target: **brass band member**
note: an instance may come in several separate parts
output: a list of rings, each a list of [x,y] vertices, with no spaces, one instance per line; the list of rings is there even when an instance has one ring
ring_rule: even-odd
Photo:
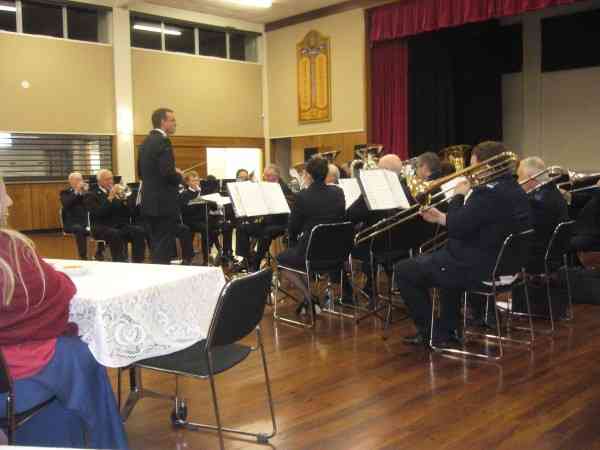
[[[325,182],[328,185],[335,185],[339,184],[340,174],[340,170],[335,164],[331,163],[328,166],[328,173]]]
[[[236,175],[236,181],[239,182],[243,182],[250,181],[250,176],[248,170],[241,168],[237,170]]]
[[[62,206],[62,219],[64,232],[75,235],[79,258],[83,260],[87,260],[87,236],[89,235],[88,228],[88,213],[84,203],[84,195],[88,190],[88,185],[84,183],[82,175],[78,172],[74,172],[69,175],[68,179],[70,187],[60,192],[60,199]]]
[[[249,271],[253,272],[258,270],[263,259],[269,250],[273,239],[284,234],[287,226],[288,218],[289,214],[277,214],[263,217],[261,221],[257,221],[238,224],[236,234],[236,255],[245,259],[241,263],[242,267],[246,266]],[[294,195],[290,189],[281,179],[279,168],[275,165],[271,164],[266,167],[263,174],[263,179],[268,182],[279,183],[286,198],[290,204],[293,200]],[[257,238],[256,249],[255,254],[251,254],[250,238]]]
[[[184,179],[184,188],[179,194],[179,199],[182,216],[183,224],[190,228],[191,233],[200,233],[203,252],[203,260],[205,264],[208,262],[208,256],[209,246],[206,241],[207,223],[207,209],[208,205],[206,203],[189,206],[189,202],[197,198],[201,195],[201,190],[199,177],[198,173],[194,171],[186,172]],[[214,242],[216,239],[216,233],[209,228],[209,233],[213,233],[213,236],[209,237],[209,242]]]
[[[131,220],[133,213],[131,206],[122,195],[123,186],[114,183],[113,175],[111,171],[102,168],[97,174],[98,187],[85,195],[85,204],[90,213],[92,232],[95,239],[105,240],[110,247],[112,260],[122,262],[127,260],[127,249],[126,242],[132,242],[132,261],[138,263],[143,262],[145,257],[145,233],[143,227],[132,225]]]
[[[522,184],[523,189],[528,193],[532,212],[532,219],[535,236],[532,247],[532,253],[527,269],[529,273],[544,273],[544,258],[547,247],[554,230],[559,223],[568,220],[568,205],[555,184],[548,182],[549,176],[545,174]],[[519,165],[517,173],[519,182],[524,182],[546,168],[544,161],[538,157],[530,157],[522,160]]]
[[[309,184],[308,188],[297,193],[291,211],[289,222],[289,231],[290,247],[277,256],[277,262],[282,265],[301,270],[305,270],[305,256],[311,231],[317,224],[332,223],[344,220],[345,212],[345,201],[343,191],[337,187],[324,184],[328,169],[327,159],[319,158],[313,158],[306,164],[305,175],[305,182]],[[303,309],[307,312],[306,305],[312,294],[308,291],[306,281],[299,275],[285,270],[282,275],[301,291],[305,300]]]
[[[597,186],[599,188],[577,193],[563,192],[568,203],[572,206],[581,210],[577,216],[574,236],[572,237],[571,244],[572,250],[578,252],[600,252],[600,181],[598,181]]]
[[[416,174],[421,180],[427,181],[434,180],[441,177],[442,167],[441,162],[439,156],[435,153],[431,152],[427,152],[422,154],[417,158],[416,169]]]
[[[417,334],[404,340],[411,344],[428,344],[431,324],[431,301],[428,290],[433,287],[441,287],[441,307],[440,327],[433,338],[441,344],[459,339],[456,334],[458,322],[461,295],[464,290],[479,286],[481,282],[489,278],[504,239],[511,233],[523,231],[530,228],[530,208],[527,196],[511,174],[505,174],[489,184],[471,189],[467,182],[458,185],[456,191],[457,195],[449,202],[447,214],[433,208],[423,212],[422,216],[426,221],[446,226],[448,231],[448,243],[444,248],[422,256],[403,261],[397,265],[397,286],[417,329]],[[501,142],[484,142],[474,148],[471,158],[471,165],[507,151]]]

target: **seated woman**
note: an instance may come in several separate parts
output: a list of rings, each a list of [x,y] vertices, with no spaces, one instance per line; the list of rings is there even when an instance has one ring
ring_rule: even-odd
[[[322,158],[313,158],[307,163],[304,176],[304,183],[310,186],[297,194],[291,210],[289,221],[289,231],[290,247],[277,256],[277,261],[279,265],[299,270],[305,270],[305,260],[307,247],[311,231],[317,225],[344,221],[345,213],[345,201],[343,191],[337,186],[327,185],[325,181],[328,171],[328,161]],[[304,303],[300,305],[298,312],[305,310],[311,297],[305,278],[299,274],[287,271],[281,271],[283,277],[287,279],[303,293]]]
[[[17,434],[17,442],[32,445],[49,445],[65,447],[83,447],[83,431],[87,435],[88,445],[93,448],[128,449],[126,437],[110,383],[105,368],[96,361],[85,344],[77,336],[77,326],[68,322],[70,302],[76,292],[75,286],[65,274],[56,271],[38,256],[31,241],[22,234],[5,228],[8,208],[12,202],[0,177],[0,348],[14,384],[17,412],[26,410],[51,398],[57,399],[21,428]],[[0,416],[6,412],[1,408]]]

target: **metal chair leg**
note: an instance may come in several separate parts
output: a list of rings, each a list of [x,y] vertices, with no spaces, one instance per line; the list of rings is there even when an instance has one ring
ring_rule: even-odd
[[[211,388],[213,403],[215,414],[217,424],[219,441],[221,450],[224,450],[224,443],[223,434],[220,415],[215,384],[214,379],[214,372],[213,368],[212,355],[208,351],[207,356],[209,372],[209,379]]]

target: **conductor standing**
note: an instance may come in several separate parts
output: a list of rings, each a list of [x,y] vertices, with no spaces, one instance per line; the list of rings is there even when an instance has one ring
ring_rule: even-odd
[[[175,248],[175,240],[176,228],[180,212],[178,204],[178,188],[182,181],[182,172],[175,167],[173,151],[169,136],[174,134],[176,129],[176,122],[174,112],[166,108],[159,108],[152,115],[152,123],[154,128],[149,134],[141,145],[139,150],[138,171],[142,182],[141,212],[147,225],[151,244],[152,262],[156,264],[169,264]]]

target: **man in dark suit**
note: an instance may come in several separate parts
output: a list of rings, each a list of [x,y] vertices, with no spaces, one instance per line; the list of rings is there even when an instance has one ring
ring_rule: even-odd
[[[68,179],[70,187],[60,192],[60,199],[62,206],[62,219],[64,232],[73,234],[75,236],[79,257],[82,261],[87,259],[87,236],[89,236],[88,225],[88,213],[84,203],[84,195],[88,189],[87,184],[84,183],[82,175],[76,171],[70,174]]]
[[[538,157],[530,157],[522,160],[517,171],[519,183],[522,183],[522,187],[528,194],[532,211],[532,224],[535,231],[535,237],[532,243],[531,254],[527,267],[528,273],[535,274],[544,272],[544,258],[548,244],[556,227],[560,223],[568,220],[568,204],[554,183],[548,181],[548,175],[543,175],[530,179],[541,172],[546,168],[544,161]]]
[[[174,156],[169,136],[174,134],[176,129],[176,122],[174,112],[166,108],[161,108],[152,113],[152,123],[154,128],[149,134],[141,145],[139,151],[138,172],[142,181],[141,194],[141,211],[147,225],[151,242],[152,262],[156,264],[169,264],[172,258],[180,211],[178,200],[179,186],[182,182],[182,172],[175,168]],[[193,252],[193,249],[185,249],[185,253]]]
[[[132,224],[132,218],[133,212],[130,208],[130,204],[124,194],[122,186],[114,183],[113,174],[109,170],[103,169],[98,172],[97,177],[98,186],[85,195],[85,206],[89,210],[92,232],[96,239],[105,240],[111,249],[112,260],[122,262],[127,261],[127,250],[126,243],[130,242],[132,246],[132,262],[141,263],[145,260],[145,233],[143,228]]]
[[[269,250],[273,239],[285,233],[287,226],[288,218],[288,214],[279,214],[264,217],[258,220],[238,224],[236,231],[236,255],[245,259],[241,264],[242,267],[247,266],[248,270],[253,272],[258,270],[263,259]],[[263,174],[263,179],[268,182],[279,183],[288,202],[292,204],[294,195],[287,185],[281,181],[279,168],[275,165],[270,164],[266,167]],[[252,256],[250,241],[251,238],[257,238],[256,251]]]
[[[584,191],[571,194],[570,192],[562,191],[567,201],[573,210],[577,211],[576,218],[576,222],[574,234],[571,240],[571,250],[577,252],[600,252],[600,180],[594,189],[592,186]]]
[[[433,287],[441,288],[441,305],[440,326],[434,339],[442,344],[457,338],[456,332],[458,325],[461,295],[464,290],[476,287],[489,278],[504,240],[511,233],[524,231],[531,227],[531,211],[527,196],[511,174],[507,173],[485,185],[472,188],[466,180],[455,188],[456,196],[449,202],[447,214],[435,208],[424,211],[421,215],[426,221],[448,227],[448,242],[446,246],[429,254],[401,262],[397,267],[397,285],[417,329],[417,334],[404,340],[411,344],[428,344],[430,332],[432,305],[428,290]],[[471,165],[505,152],[505,146],[498,142],[483,142],[472,151]]]

